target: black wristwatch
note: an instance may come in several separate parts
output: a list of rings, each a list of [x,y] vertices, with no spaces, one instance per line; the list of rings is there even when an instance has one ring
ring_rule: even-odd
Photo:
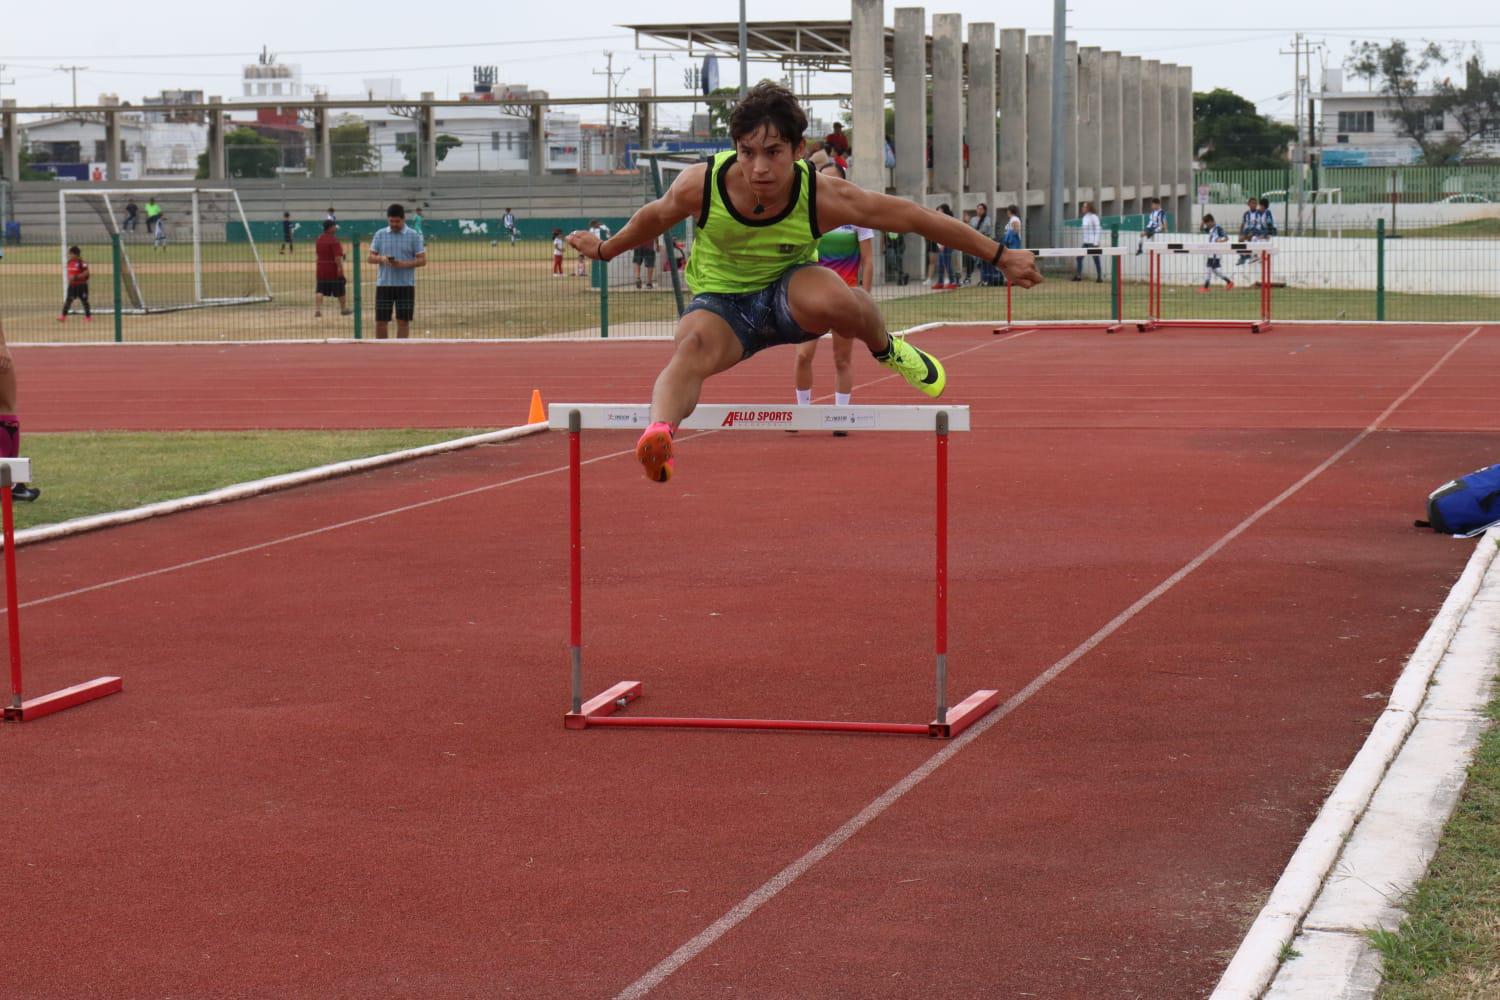
[[[990,263],[993,266],[998,266],[1000,260],[1003,254],[1005,248],[1003,244],[997,246],[996,254],[991,258]]]

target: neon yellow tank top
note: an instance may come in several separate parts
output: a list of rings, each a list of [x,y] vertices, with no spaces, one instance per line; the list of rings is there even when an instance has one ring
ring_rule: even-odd
[[[694,293],[738,294],[758,291],[774,283],[790,266],[817,261],[820,233],[816,224],[815,188],[809,163],[799,160],[794,166],[796,180],[788,206],[775,217],[761,219],[739,215],[728,198],[726,173],[736,161],[737,153],[733,150],[716,153],[707,170],[703,203],[685,276],[686,283]]]

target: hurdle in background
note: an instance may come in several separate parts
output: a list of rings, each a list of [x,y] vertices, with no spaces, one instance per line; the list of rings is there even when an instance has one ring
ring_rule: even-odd
[[[11,721],[28,721],[122,691],[122,679],[114,676],[102,677],[29,700],[23,700],[19,616],[19,605],[15,550],[13,499],[11,489],[15,482],[31,482],[30,460],[25,458],[0,459],[0,519],[3,523],[4,564],[10,664],[10,699],[3,712],[3,719]]]
[[[1006,322],[1004,326],[994,328],[991,333],[998,335],[1043,326],[1052,329],[1102,329],[1107,333],[1113,334],[1123,328],[1123,278],[1120,258],[1133,251],[1127,247],[1043,248],[1029,248],[1028,252],[1035,254],[1038,259],[1057,258],[1072,260],[1095,258],[1109,258],[1113,318],[1109,320],[1041,320],[1016,323],[1013,317],[1013,301],[1014,285],[1006,282]],[[1084,271],[1086,275],[1090,269],[1086,266]]]
[[[926,724],[869,722],[683,717],[645,717],[614,714],[642,695],[641,681],[622,681],[584,702],[582,695],[581,554],[581,430],[644,430],[649,424],[649,406],[632,404],[553,404],[549,407],[549,427],[569,431],[569,489],[571,709],[563,717],[566,729],[583,729],[594,726],[847,732],[897,734],[952,738],[999,705],[998,690],[979,690],[950,709],[947,702],[947,529],[949,432],[970,430],[968,406],[776,406],[733,404],[701,404],[679,427],[683,430],[835,430],[936,432],[936,619],[935,623],[936,709],[932,721]]]
[[[1272,324],[1272,257],[1275,251],[1274,245],[1266,242],[1178,243],[1144,243],[1149,259],[1150,272],[1148,302],[1148,320],[1136,325],[1139,332],[1165,327],[1247,328],[1253,335],[1270,329]],[[1258,255],[1260,267],[1259,295],[1259,318],[1255,320],[1166,320],[1162,318],[1163,263],[1167,257],[1186,255],[1227,257],[1241,254]]]

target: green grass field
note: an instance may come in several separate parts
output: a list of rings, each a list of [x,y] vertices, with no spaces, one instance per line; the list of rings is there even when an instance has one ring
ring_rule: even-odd
[[[1378,995],[1381,1000],[1472,1000],[1483,997],[1500,997],[1500,726],[1495,726],[1482,739],[1469,772],[1467,785],[1425,878],[1407,907],[1410,914],[1397,933],[1375,932],[1370,937],[1383,956],[1384,983]],[[1489,705],[1488,718],[1500,723],[1499,698]]]
[[[485,240],[435,240],[428,245],[429,266],[417,273],[417,310],[411,333],[418,338],[598,337],[601,324],[601,298],[586,278],[574,278],[574,255],[566,258],[563,277],[552,277],[550,244],[537,241],[492,244]],[[271,302],[123,316],[122,336],[128,342],[351,338],[356,328],[352,317],[339,317],[335,302],[326,302],[322,319],[313,318],[313,257],[311,244],[304,243],[292,255],[279,255],[274,246],[259,247],[274,297]],[[56,320],[62,297],[58,249],[52,245],[9,247],[0,266],[0,318],[9,342],[104,342],[114,338],[111,256],[108,245],[86,247],[96,319],[87,325],[77,315],[64,324]],[[1005,317],[1004,289],[970,288],[935,294],[920,285],[884,284],[875,289],[892,329],[941,320],[999,320]],[[1067,269],[1054,269],[1046,285],[1014,296],[1016,320],[1102,320],[1112,315],[1108,284],[1068,281]],[[129,248],[136,278],[148,303],[191,299],[193,283],[192,248],[179,243],[156,253],[144,237],[132,237]],[[608,297],[608,323],[614,335],[669,335],[675,326],[676,304],[667,275],[658,274],[657,291],[613,287]],[[1277,289],[1275,315],[1286,320],[1375,320],[1376,294],[1364,289]],[[1387,295],[1386,319],[1402,321],[1500,321],[1500,295]],[[1244,286],[1233,293],[1196,294],[1191,287],[1168,286],[1164,303],[1165,314],[1174,318],[1253,319],[1258,297]],[[204,294],[242,294],[255,291],[259,280],[248,244],[204,244]],[[361,265],[363,337],[373,338],[373,266]],[[1125,317],[1138,318],[1146,313],[1144,283],[1127,281],[1123,291]],[[1474,276],[1475,288],[1487,288],[1500,278],[1489,273]],[[1435,270],[1463,267],[1462,260],[1433,261]]]
[[[397,430],[365,431],[172,432],[168,433],[101,432],[97,433],[27,433],[26,446],[42,496],[37,502],[14,505],[18,529],[195,494],[245,481],[330,463],[430,444],[475,433],[472,429],[432,430]]]

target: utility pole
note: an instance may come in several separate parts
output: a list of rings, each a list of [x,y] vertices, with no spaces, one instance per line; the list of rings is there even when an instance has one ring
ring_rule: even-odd
[[[1299,32],[1294,37],[1294,47],[1292,51],[1280,50],[1280,54],[1292,54],[1294,58],[1294,89],[1293,93],[1295,138],[1293,143],[1291,161],[1292,187],[1295,206],[1295,213],[1290,231],[1294,234],[1301,231],[1304,201],[1303,180],[1303,133],[1302,129],[1303,97],[1302,88],[1303,84],[1302,67],[1303,35]]]
[[[1064,91],[1066,83],[1065,61],[1066,49],[1066,0],[1054,0],[1054,27],[1052,43],[1050,131],[1050,183],[1048,192],[1049,242],[1041,245],[1057,246],[1062,233],[1064,214],[1064,163],[1065,157],[1064,124],[1066,95]]]
[[[746,14],[746,0],[740,0],[739,9],[738,37],[740,78],[739,91],[739,99],[744,100],[748,89],[748,38]]]
[[[615,74],[612,69],[613,51],[603,51],[607,61],[606,71],[592,71],[593,75],[605,75],[607,79],[606,88],[606,125],[607,129],[606,152],[610,166],[609,170],[614,170],[615,144],[615,132],[613,123],[614,103],[614,95],[617,78],[622,78],[629,70],[629,66],[622,70],[619,74]]]
[[[17,81],[13,78],[8,80],[3,77],[5,66],[4,64],[0,64],[0,94],[3,94],[3,86],[8,85],[14,85]]]
[[[77,73],[81,70],[87,70],[88,66],[78,66],[59,66],[55,68],[59,71],[68,72],[72,73],[72,106],[78,107],[77,90]]]

